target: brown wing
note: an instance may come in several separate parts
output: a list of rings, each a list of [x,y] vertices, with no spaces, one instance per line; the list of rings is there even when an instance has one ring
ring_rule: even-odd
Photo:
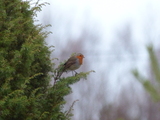
[[[64,65],[64,71],[72,65],[76,63],[77,58],[75,56],[71,56],[73,57],[70,57]]]

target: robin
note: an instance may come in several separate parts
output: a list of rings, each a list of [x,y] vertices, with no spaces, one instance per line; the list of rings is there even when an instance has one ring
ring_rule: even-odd
[[[69,71],[73,71],[79,68],[83,63],[83,61],[84,55],[80,53],[76,54],[72,56],[62,65],[61,70],[58,71],[55,79],[56,81],[59,77],[60,79],[60,76],[64,73],[62,72]]]

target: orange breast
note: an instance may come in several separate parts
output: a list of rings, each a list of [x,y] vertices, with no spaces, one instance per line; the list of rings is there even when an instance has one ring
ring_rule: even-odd
[[[79,59],[79,62],[81,66],[83,62],[83,57],[79,56],[76,57]]]

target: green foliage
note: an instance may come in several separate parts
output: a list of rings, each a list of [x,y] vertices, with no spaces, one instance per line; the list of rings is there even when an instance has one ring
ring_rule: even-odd
[[[153,73],[154,79],[156,82],[157,83],[153,85],[150,80],[145,78],[141,76],[137,70],[134,70],[133,73],[136,78],[141,82],[148,93],[152,96],[155,101],[160,101],[160,97],[159,93],[160,89],[159,90],[160,86],[160,66],[158,62],[157,58],[153,50],[153,47],[152,46],[148,46],[147,48],[149,55],[151,67],[151,69]]]
[[[49,47],[46,46],[45,39],[49,33],[47,32],[43,32],[43,26],[34,24],[34,17],[36,16],[36,12],[41,10],[41,7],[46,4],[38,4],[38,0],[33,8],[30,7],[31,1],[13,0],[1,0],[0,3],[0,66],[0,120],[55,120],[65,120],[70,119],[70,112],[62,112],[63,105],[65,104],[64,96],[65,96],[71,93],[70,85],[78,81],[82,78],[86,78],[86,77],[89,72],[85,73],[81,73],[67,78],[62,78],[53,86],[50,85],[51,79],[50,73],[55,70],[53,68],[54,63],[51,63],[50,56],[51,51],[49,51]]]
[[[86,79],[87,75],[92,72],[94,71],[88,71],[90,72],[82,73],[84,72],[79,73],[74,76],[69,77],[65,78],[60,78],[60,79],[58,82],[56,79],[55,85],[52,87],[48,97],[54,96],[54,97],[53,101],[57,101],[57,102],[54,107],[58,110],[60,105],[63,104],[65,104],[64,98],[63,97],[71,93],[72,92],[70,86],[71,85],[79,81],[81,78]],[[71,110],[69,110],[65,112],[67,114],[65,114],[67,118],[65,120],[69,119],[70,116],[72,116],[71,111]],[[52,109],[54,110],[51,112],[57,112],[55,111],[53,111],[56,109]],[[73,107],[72,105],[71,107]]]

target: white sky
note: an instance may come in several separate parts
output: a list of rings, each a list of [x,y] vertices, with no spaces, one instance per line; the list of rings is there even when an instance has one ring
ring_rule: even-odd
[[[110,84],[110,88],[111,94],[114,94],[115,87],[119,86],[119,83],[114,82],[114,79],[118,79],[112,74],[118,75],[123,81],[127,81],[130,73],[129,69],[134,67],[140,69],[143,75],[147,71],[144,71],[147,59],[146,46],[149,42],[153,42],[156,47],[159,47],[160,43],[160,40],[156,40],[159,36],[160,27],[157,27],[157,25],[160,25],[160,0],[44,0],[49,2],[51,6],[44,7],[43,11],[39,14],[40,19],[44,20],[44,15],[49,15],[51,21],[48,22],[52,25],[53,20],[57,19],[60,24],[59,25],[60,30],[53,26],[52,26],[51,31],[53,32],[52,40],[56,35],[63,39],[63,44],[60,45],[66,44],[64,40],[68,38],[63,38],[64,35],[66,37],[67,33],[65,27],[65,23],[61,23],[61,19],[65,19],[69,21],[73,19],[73,26],[71,26],[72,33],[68,33],[75,37],[79,35],[81,31],[81,27],[83,27],[86,20],[86,16],[87,14],[89,19],[87,24],[91,29],[93,24],[90,24],[90,22],[95,22],[100,26],[99,29],[102,35],[99,41],[99,45],[97,49],[101,51],[106,51],[110,48],[110,44],[111,44],[114,37],[115,29],[123,28],[126,22],[132,23],[133,31],[133,37],[135,45],[138,49],[138,55],[140,56],[137,63],[134,62],[127,58],[122,59],[120,63],[115,63],[115,65],[112,69],[111,74],[109,78],[112,80]],[[104,68],[104,62],[107,62],[102,60],[97,68],[93,67],[96,72],[93,76],[94,77],[102,72],[98,69]],[[151,40],[146,40],[147,34],[143,33],[145,28],[144,27],[146,24],[146,30],[148,29],[151,34]],[[98,57],[104,60],[103,52]],[[99,84],[99,81],[92,81],[96,83],[94,84]],[[127,67],[126,66],[133,66],[126,69],[123,69]],[[54,45],[55,44],[50,41],[50,44]],[[156,18],[152,17],[152,15],[157,17]],[[58,33],[58,32],[60,32],[61,37]],[[60,20],[58,17],[60,14]],[[90,58],[88,57],[88,56],[84,59]],[[107,63],[109,67],[110,63]],[[94,62],[97,63],[97,61]],[[152,20],[153,19],[153,23]],[[124,64],[125,61],[125,65]]]
[[[79,35],[81,31],[81,27],[83,27],[86,21],[86,16],[84,15],[88,15],[90,20],[86,22],[93,22],[97,23],[100,27],[99,27],[101,34],[101,39],[99,40],[99,44],[96,49],[103,51],[106,51],[111,48],[110,44],[112,43],[114,36],[115,29],[123,28],[124,24],[128,22],[132,23],[132,28],[134,41],[136,46],[138,46],[139,50],[139,55],[142,56],[140,60],[142,60],[143,64],[141,62],[141,65],[145,64],[144,59],[147,59],[146,46],[149,42],[153,42],[155,46],[159,47],[159,42],[157,39],[159,36],[160,27],[157,27],[158,24],[160,24],[160,0],[44,0],[41,2],[46,1],[50,3],[50,6],[44,7],[42,12],[39,15],[42,20],[44,20],[44,16],[49,14],[50,18],[49,22],[52,25],[52,20],[57,19],[59,23],[59,29],[56,28],[58,27],[52,26],[51,31],[53,32],[52,38],[53,40],[56,35],[62,38],[63,42],[59,45],[64,45],[69,41],[65,41],[68,32],[65,27],[66,27],[65,23],[61,22],[61,19],[65,19],[69,21],[73,20],[73,24],[70,29],[71,29],[71,33],[68,33],[75,37]],[[145,25],[149,25],[145,28],[151,30],[149,31],[151,34],[151,40],[147,40],[146,37],[149,37],[144,32],[143,34]],[[87,23],[88,27],[92,28],[93,24]],[[104,52],[102,52],[100,56],[98,56],[103,58],[103,56]],[[137,65],[138,68],[141,69],[141,66]],[[59,18],[60,15],[60,19],[56,17],[56,13]],[[152,17],[152,15],[157,17],[156,18]],[[55,44],[50,41],[50,44]],[[151,17],[150,19],[148,16],[149,14]],[[99,65],[103,67],[103,64]],[[153,23],[152,24],[152,19],[153,19]],[[103,62],[102,60],[101,63],[103,63]]]
[[[40,15],[49,14],[53,20],[55,18],[52,18],[52,15],[57,14],[55,13],[60,14],[65,17],[61,17],[63,18],[68,19],[72,19],[74,15],[77,23],[73,23],[77,25],[73,25],[73,32],[72,32],[75,36],[79,34],[79,30],[81,26],[85,21],[84,17],[84,13],[90,16],[91,17],[91,21],[96,21],[101,27],[101,31],[102,29],[104,33],[102,37],[106,42],[106,35],[109,43],[111,39],[109,38],[112,37],[113,30],[118,27],[122,27],[120,26],[127,22],[131,22],[133,23],[136,30],[134,31],[136,32],[135,37],[140,37],[139,34],[143,28],[142,27],[144,23],[144,17],[147,17],[146,13],[147,9],[150,10],[151,8],[155,11],[157,11],[157,16],[160,12],[160,0],[45,0],[43,1],[48,1],[51,5],[43,8],[45,9],[40,13],[44,13]],[[142,39],[138,39],[138,41],[142,40],[143,44],[147,42]],[[49,7],[50,9],[49,13],[45,14],[48,9]],[[104,45],[102,39],[102,45]],[[78,27],[79,25],[79,29],[77,29]],[[71,15],[67,14],[70,13]]]
[[[59,29],[53,25],[51,29],[53,33],[52,38],[53,40],[56,35],[61,38],[64,42],[60,43],[61,46],[65,45],[67,41],[65,41],[67,36],[68,32],[66,28],[66,23],[62,22],[61,23],[61,19],[65,19],[73,22],[73,26],[70,26],[72,36],[76,37],[77,36],[81,33],[81,27],[83,27],[86,21],[86,15],[88,15],[90,20],[86,22],[94,22],[98,24],[100,26],[101,38],[99,41],[99,44],[96,49],[100,51],[105,51],[100,53],[99,58],[104,59],[104,54],[111,46],[110,44],[112,43],[114,36],[115,29],[123,28],[126,22],[132,23],[132,28],[133,36],[136,47],[138,47],[138,56],[142,56],[137,60],[141,61],[136,65],[135,63],[135,67],[139,68],[143,72],[145,72],[143,67],[141,66],[145,66],[147,60],[146,45],[150,42],[154,41],[153,43],[159,47],[158,44],[159,42],[156,37],[158,37],[160,29],[160,28],[155,26],[160,23],[160,0],[43,0],[49,2],[51,6],[44,7],[44,8],[40,15],[41,19],[44,20],[44,15],[49,15],[50,16],[50,20],[49,21],[52,26],[52,20],[57,19],[59,23]],[[152,41],[146,40],[147,34],[148,33],[144,34],[144,26],[147,25],[148,22],[148,26],[145,28],[150,30],[149,32],[153,31],[152,36]],[[152,18],[147,17],[150,14],[156,16],[157,16],[153,22],[156,22],[156,24],[152,23]],[[122,70],[120,69],[112,68],[116,70],[115,73],[120,74]],[[101,61],[102,65],[100,63],[98,68],[104,67],[103,63],[106,61]],[[87,23],[87,27],[93,28],[90,26],[94,24]],[[127,60],[122,60],[122,62],[126,62],[131,61],[126,59]],[[123,66],[124,65],[118,63],[119,67]],[[56,45],[55,44],[50,41],[50,44]],[[99,70],[95,68],[94,71],[99,71]],[[111,76],[111,78],[113,77],[115,76]],[[47,10],[49,9],[50,11]]]

